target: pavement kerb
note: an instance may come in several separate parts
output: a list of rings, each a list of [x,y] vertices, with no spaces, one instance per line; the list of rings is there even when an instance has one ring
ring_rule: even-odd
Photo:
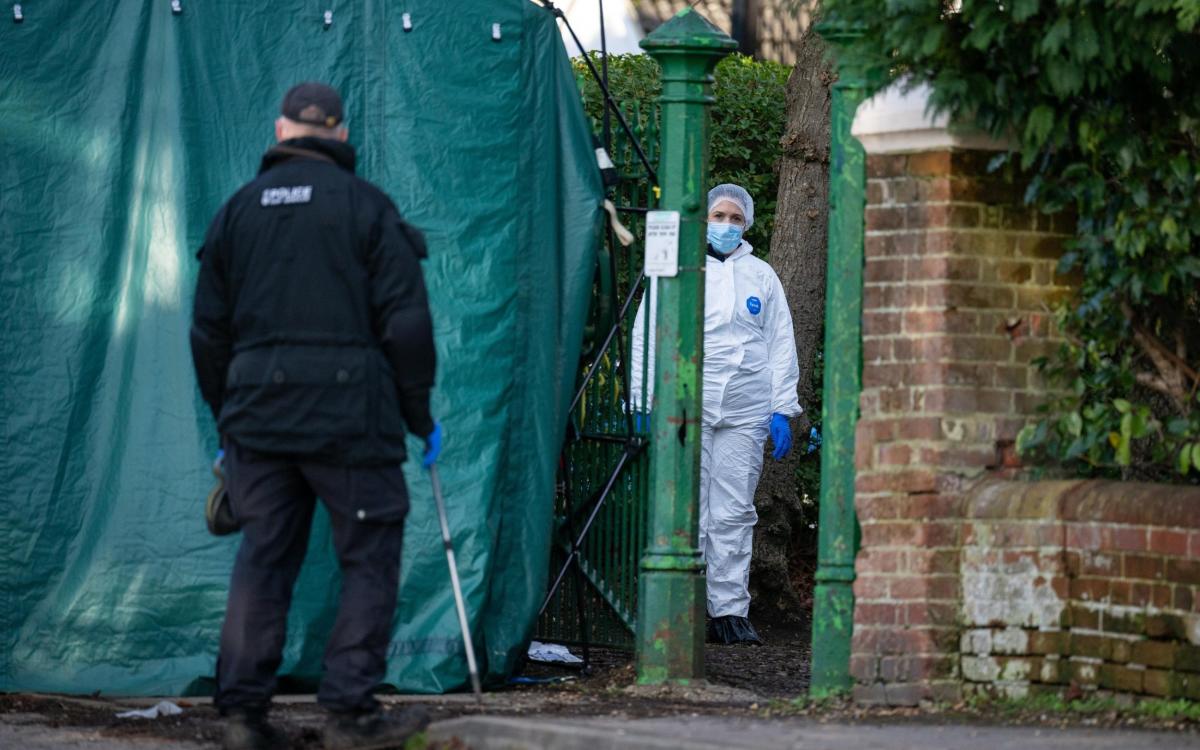
[[[556,750],[679,750],[680,739],[617,728],[592,726],[584,723],[501,717],[478,716],[460,718],[434,723],[428,730],[429,740],[446,741],[457,738],[473,750],[540,750],[547,747]],[[729,745],[722,743],[709,743],[690,739],[686,742],[688,750],[729,750]]]

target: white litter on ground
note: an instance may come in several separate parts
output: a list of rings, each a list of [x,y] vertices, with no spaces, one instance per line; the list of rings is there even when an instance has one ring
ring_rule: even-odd
[[[574,655],[564,645],[543,643],[536,641],[531,641],[527,655],[530,660],[541,662],[574,664],[582,663],[582,659]]]
[[[132,710],[115,714],[119,718],[138,718],[153,719],[162,716],[169,716],[178,715],[183,713],[183,709],[172,702],[168,701],[161,701],[150,708],[138,710]]]

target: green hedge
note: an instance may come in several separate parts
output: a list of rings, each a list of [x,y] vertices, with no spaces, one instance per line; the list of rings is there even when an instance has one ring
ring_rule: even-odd
[[[781,138],[784,130],[786,110],[786,83],[791,68],[771,61],[759,61],[739,54],[722,59],[715,72],[711,165],[712,183],[731,182],[744,186],[755,199],[755,223],[746,236],[758,255],[766,256],[774,223]],[[659,66],[647,55],[609,55],[610,91],[618,102],[626,106],[638,105],[644,113],[654,112],[661,88]],[[573,59],[586,110],[596,121],[600,119],[603,107],[602,93],[580,57]],[[620,128],[614,119],[612,128]]]
[[[826,17],[860,25],[864,33],[842,56],[876,87],[901,77],[931,84],[936,108],[1019,144],[1015,154],[997,159],[993,167],[1017,169],[1031,183],[1026,198],[1046,212],[1073,211],[1078,230],[1060,266],[1082,278],[1078,294],[1058,312],[1068,344],[1042,364],[1044,371],[1066,394],[1052,403],[1041,421],[1022,432],[1018,447],[1028,456],[1081,473],[1193,480],[1200,472],[1200,306],[1197,293],[1200,270],[1200,1],[1188,0],[962,0],[961,6],[926,0],[824,0]]]
[[[715,71],[711,166],[711,183],[732,182],[744,186],[755,199],[755,223],[746,236],[759,257],[769,258],[770,237],[774,226],[781,150],[780,141],[786,125],[786,83],[792,69],[779,63],[734,54],[720,61]],[[661,91],[659,66],[647,55],[615,55],[609,57],[609,87],[615,99],[624,107],[636,106],[643,113],[656,113],[656,101]],[[819,495],[820,451],[809,451],[809,435],[794,435],[794,449],[806,454],[796,467],[799,494],[815,499]],[[587,114],[599,123],[604,108],[600,90],[581,57],[572,58]],[[811,372],[815,402],[805,405],[811,425],[820,431],[822,362],[820,350]],[[816,523],[814,503],[809,521]],[[621,128],[614,120],[610,125],[615,132]],[[599,70],[599,58],[592,58]],[[645,144],[654,150],[655,144]],[[645,184],[639,194],[645,194]]]

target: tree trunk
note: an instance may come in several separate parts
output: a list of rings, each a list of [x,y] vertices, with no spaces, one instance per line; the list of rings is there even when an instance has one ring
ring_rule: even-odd
[[[802,461],[814,461],[815,455],[806,455],[810,423],[821,415],[807,413],[810,408],[819,408],[819,383],[813,383],[813,368],[823,344],[826,268],[830,136],[830,88],[836,76],[826,57],[826,45],[810,25],[797,46],[798,59],[787,84],[787,125],[784,133],[774,235],[771,239],[770,263],[782,281],[792,314],[800,372],[799,399],[806,416],[793,421],[793,451],[784,461],[775,462],[768,453],[755,499],[760,519],[755,532],[751,584],[757,616],[767,620],[796,622],[808,617],[807,591],[798,591],[794,583],[806,556],[815,556],[816,497],[806,503],[798,485],[798,469]]]

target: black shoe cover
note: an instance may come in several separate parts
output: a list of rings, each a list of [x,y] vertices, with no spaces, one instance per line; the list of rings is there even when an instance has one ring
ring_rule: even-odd
[[[226,720],[222,746],[223,750],[286,750],[290,747],[287,736],[267,722],[263,713],[235,712],[230,714]]]
[[[710,642],[729,645],[736,644],[762,645],[762,641],[748,618],[737,616],[724,616],[711,619],[708,624],[707,640]]]
[[[426,728],[430,722],[430,717],[426,710],[419,706],[411,706],[392,714],[384,712],[381,708],[365,714],[336,715],[330,718],[323,731],[323,747],[327,750],[387,750],[403,748],[408,738]]]

